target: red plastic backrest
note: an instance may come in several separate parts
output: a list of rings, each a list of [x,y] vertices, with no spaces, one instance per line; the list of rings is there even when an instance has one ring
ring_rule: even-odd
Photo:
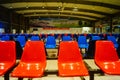
[[[114,61],[119,60],[118,56],[113,43],[110,41],[102,41],[98,40],[100,41],[96,41],[96,47],[95,56],[95,60],[108,61]]]
[[[68,61],[66,62],[71,61],[69,62],[74,61],[78,61],[82,60],[82,55],[81,55],[79,47],[77,42],[75,41],[62,41],[61,43],[60,41],[60,46],[59,50],[58,61],[60,62],[64,62]]]
[[[16,55],[15,42],[13,41],[0,41],[0,62],[15,62],[16,60]]]
[[[44,42],[42,41],[27,41],[24,49],[23,52],[21,60],[21,62],[42,62],[46,61],[46,55],[45,51]]]

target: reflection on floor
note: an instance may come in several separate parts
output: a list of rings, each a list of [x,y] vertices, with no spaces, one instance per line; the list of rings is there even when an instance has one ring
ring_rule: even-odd
[[[49,74],[49,75],[41,77],[42,78],[34,78],[31,80],[82,80],[84,78],[86,80],[90,80],[89,76],[85,76],[81,78],[82,77],[60,77],[56,75],[58,74]],[[111,75],[103,74],[105,75],[95,74],[94,79],[95,80],[120,80],[120,75]],[[46,72],[47,71],[57,71],[58,69],[57,64],[57,60],[47,60]],[[91,60],[88,59],[86,60],[84,60],[86,64],[87,64],[93,69],[97,69],[95,70],[99,69],[95,64],[93,59],[89,59]],[[10,77],[10,80],[18,80],[18,78]],[[4,77],[2,76],[1,75],[0,80],[4,80]],[[28,78],[24,78],[23,80],[28,80]],[[54,62],[54,66],[53,64]]]

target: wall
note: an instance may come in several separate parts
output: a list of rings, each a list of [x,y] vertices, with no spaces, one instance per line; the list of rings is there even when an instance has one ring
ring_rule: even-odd
[[[31,26],[30,31],[29,33],[40,34],[44,33],[45,34],[51,34],[52,33],[57,34],[70,33],[74,34],[75,33],[79,34],[84,33],[92,33],[93,28],[91,27],[84,27],[87,28],[87,30],[85,30],[83,26],[82,28],[68,28],[58,29],[60,28],[56,29],[57,28],[53,29],[49,29],[37,28],[38,27],[34,28],[36,27],[32,27]]]

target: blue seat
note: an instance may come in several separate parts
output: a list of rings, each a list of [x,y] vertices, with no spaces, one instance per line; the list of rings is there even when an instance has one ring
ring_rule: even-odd
[[[1,37],[1,40],[4,41],[9,41],[10,40],[10,36],[6,35],[5,35]]]
[[[62,39],[62,41],[72,41],[72,38],[69,36],[63,36]]]
[[[86,36],[79,36],[78,39],[78,44],[80,48],[87,48],[88,49],[89,44],[87,42]]]
[[[46,42],[45,47],[48,48],[56,48],[56,41],[54,36],[49,36],[46,38]]]
[[[100,36],[92,36],[91,40],[100,40],[101,39]]]
[[[41,38],[37,35],[32,35],[34,36],[31,36],[30,40],[33,41],[39,41],[40,39]]]
[[[24,45],[25,47],[26,40],[25,36],[21,35],[19,35],[18,37],[17,35],[16,41],[18,41],[23,49]]]
[[[118,48],[119,45],[118,44],[115,37],[113,36],[107,36],[107,40],[109,40],[113,42],[114,43],[114,47],[117,48]]]

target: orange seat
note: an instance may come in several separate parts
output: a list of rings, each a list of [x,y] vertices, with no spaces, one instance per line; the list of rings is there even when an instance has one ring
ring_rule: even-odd
[[[79,47],[76,41],[62,41],[60,44],[59,52],[58,59],[58,67],[59,71],[58,69],[59,73],[59,76],[87,76],[88,74],[88,70],[86,68],[82,59],[82,56],[80,52]]]
[[[21,78],[25,77],[30,78],[37,77],[41,77],[43,75],[46,65],[46,58],[44,44],[42,41],[27,41],[27,42],[24,49],[20,63],[18,65],[13,71],[11,75],[14,77],[20,77],[18,78],[22,77]]]
[[[0,41],[0,76],[3,75],[9,70],[13,67],[14,67],[14,66],[16,62],[16,57],[15,46],[15,42],[13,41]]]
[[[116,51],[114,45],[111,41],[96,41],[96,45],[95,56],[95,62],[102,71],[108,74],[115,74],[119,75],[120,73],[120,60],[119,59]]]

